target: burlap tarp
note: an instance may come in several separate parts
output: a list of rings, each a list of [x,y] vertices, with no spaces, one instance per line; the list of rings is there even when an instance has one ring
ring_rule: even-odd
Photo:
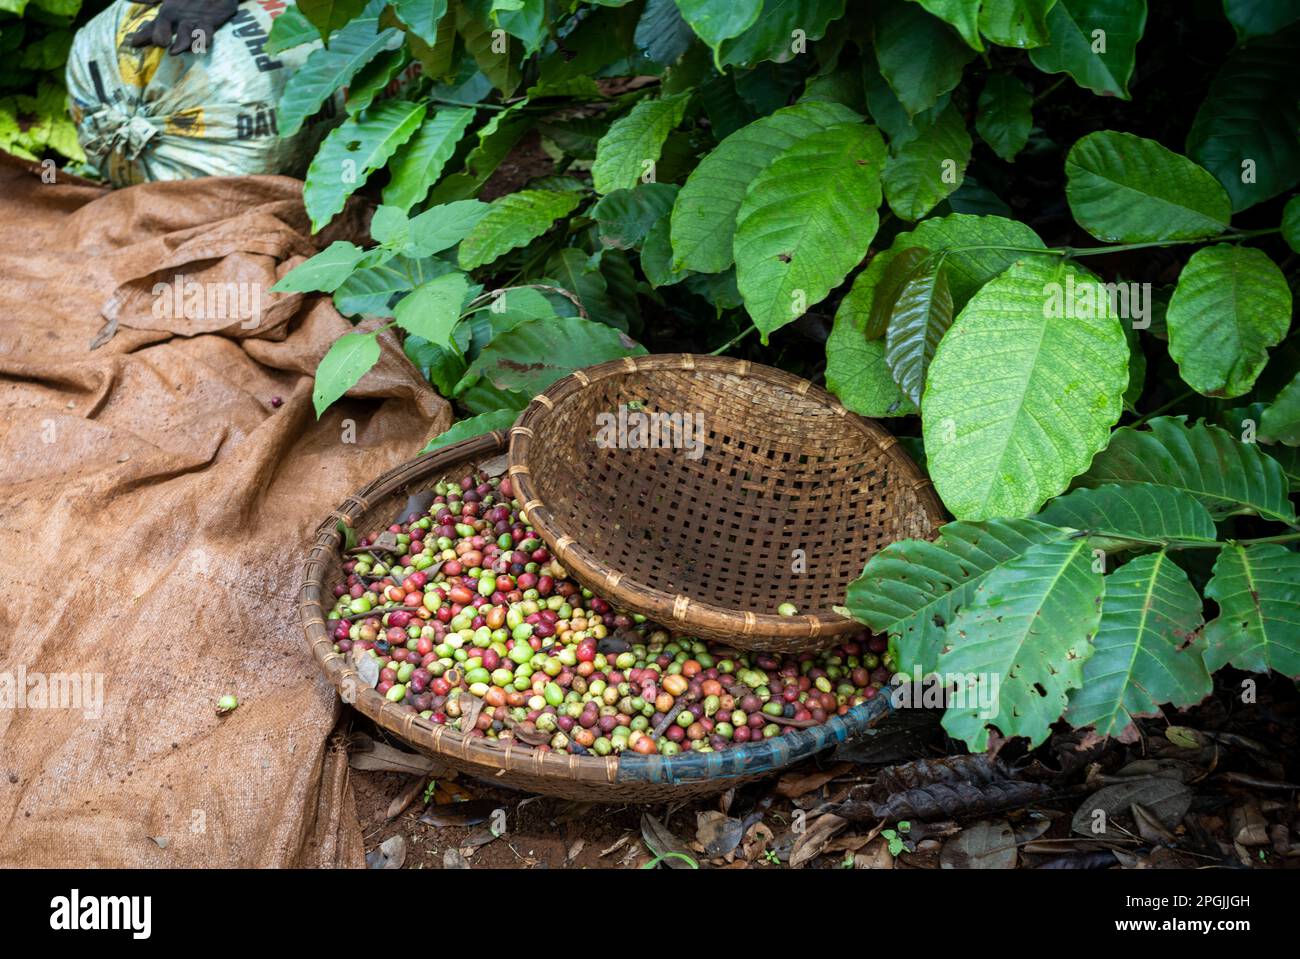
[[[330,735],[341,707],[307,650],[294,610],[304,543],[333,506],[450,424],[449,410],[384,333],[381,363],[317,422],[311,400],[314,367],[331,342],[350,327],[325,297],[268,294],[276,279],[324,243],[310,236],[298,181],[282,177],[224,178],[144,185],[114,192],[67,179],[48,184],[21,163],[0,163],[0,689],[0,866],[361,866],[362,843],[342,753]],[[177,278],[259,293],[262,315],[253,325],[227,302],[225,316],[159,307],[158,285]],[[359,235],[364,211],[350,207],[333,234]],[[214,706],[227,693],[239,697],[239,709],[219,719]]]

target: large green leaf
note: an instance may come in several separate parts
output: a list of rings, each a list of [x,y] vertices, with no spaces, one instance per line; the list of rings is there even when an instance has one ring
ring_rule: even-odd
[[[1135,558],[1106,577],[1101,617],[1094,641],[1094,655],[1084,663],[1083,686],[1070,694],[1067,718],[1075,727],[1093,727],[1098,735],[1131,740],[1138,738],[1133,718],[1158,715],[1162,703],[1187,708],[1209,696],[1214,686],[1201,656],[1202,603],[1186,574],[1164,551]]]
[[[885,251],[875,256],[855,280],[848,294],[842,299],[826,344],[826,364],[825,377],[828,390],[836,395],[847,409],[864,416],[881,417],[908,415],[916,412],[916,406],[902,394],[892,377],[884,358],[885,343],[879,338],[867,339],[864,331],[872,312],[873,304],[883,275],[894,257],[893,251]]]
[[[1195,252],[1183,269],[1166,312],[1170,356],[1177,362],[1182,380],[1205,396],[1233,398],[1249,391],[1268,360],[1268,349],[1281,342],[1291,322],[1292,297],[1284,274],[1268,256],[1257,249],[1221,243]]]
[[[748,66],[768,60],[786,62],[797,56],[796,39],[803,43],[819,40],[826,36],[829,24],[843,16],[846,0],[764,0],[761,16],[741,34],[720,42],[716,55],[718,66]]]
[[[953,90],[961,80],[963,68],[975,54],[950,27],[927,13],[916,3],[891,0],[885,4],[872,4],[874,47],[880,71],[908,114],[915,116],[935,104],[941,96]]]
[[[615,190],[600,199],[588,213],[598,223],[602,244],[619,249],[631,249],[641,244],[653,226],[662,221],[667,228],[667,218],[679,189],[676,184],[652,183],[638,184],[635,188]]]
[[[1213,543],[1217,540],[1217,531],[1212,517],[1204,505],[1190,492],[1180,489],[1143,483],[1128,485],[1109,484],[1096,487],[1081,487],[1056,498],[1034,518],[1039,521],[1090,533],[1102,540],[1135,541],[1166,543],[1173,541]]]
[[[431,203],[444,203],[473,197],[515,146],[535,124],[535,117],[525,111],[526,99],[513,104],[506,110],[496,112],[476,133],[477,143],[464,158],[462,171],[442,178],[433,189],[428,198]]]
[[[864,329],[867,340],[882,339],[887,333],[893,313],[904,290],[913,279],[936,267],[937,254],[918,246],[902,247],[896,245],[872,260],[884,268],[877,279],[866,271],[860,275],[841,305],[853,309],[858,297],[859,284],[872,283],[870,290],[870,307]]]
[[[412,250],[427,256],[438,253],[451,247],[463,240],[486,215],[490,208],[487,204],[474,200],[463,200],[441,205],[433,206],[409,221],[409,245]]]
[[[1020,556],[999,566],[977,586],[972,597],[958,612],[948,632],[949,649],[939,658],[939,669],[946,675],[961,677],[954,696],[961,697],[947,709],[942,724],[949,734],[964,741],[974,751],[988,747],[990,727],[995,727],[1003,737],[1025,736],[1034,747],[1046,740],[1052,723],[1064,713],[1069,692],[1084,685],[1084,665],[1093,652],[1092,642],[1100,619],[1103,577],[1093,570],[1091,551],[1085,538],[1032,545]]]
[[[952,522],[945,525],[934,542],[916,539],[902,540],[890,544],[870,558],[860,577],[848,585],[845,605],[852,616],[875,631],[896,637],[900,672],[911,673],[918,666],[923,676],[937,669],[940,655],[950,643],[947,629],[987,576],[999,566],[1023,555],[1032,545],[1066,540],[1069,532],[1031,520],[995,520],[979,523]]]
[[[1277,544],[1259,544],[1247,547],[1229,543],[1221,550],[1205,593],[1219,604],[1220,615],[1207,625],[1205,662],[1212,672],[1227,664],[1243,670],[1260,673],[1275,670],[1291,678],[1300,678],[1300,554]]]
[[[397,304],[395,314],[396,323],[409,333],[419,336],[438,346],[448,349],[452,344],[452,331],[460,319],[461,311],[469,289],[469,280],[464,273],[449,273],[431,280],[417,287]]]
[[[578,194],[571,192],[536,190],[523,190],[505,195],[494,201],[487,213],[461,242],[459,253],[459,261],[462,268],[468,270],[491,262],[509,250],[525,245],[548,231],[556,220],[569,214],[578,204],[581,198]]]
[[[407,58],[404,49],[381,52],[362,69],[348,86],[345,107],[346,113],[350,116],[356,116],[372,104],[407,63]]]
[[[384,166],[397,148],[411,138],[424,118],[425,104],[401,100],[386,100],[374,106],[359,117],[350,117],[327,135],[311,163],[306,175],[303,190],[304,203],[314,229],[318,230],[343,209],[348,196],[361,186],[372,172]]]
[[[288,6],[273,21],[265,48],[266,53],[273,55],[303,44],[317,41],[321,38],[318,29],[300,11],[296,6]]]
[[[937,263],[905,284],[893,309],[886,335],[886,359],[892,375],[902,391],[915,405],[920,403],[927,370],[941,339],[952,323],[954,312],[946,272],[941,263]]]
[[[794,320],[836,288],[866,254],[877,227],[880,196],[879,177],[887,152],[876,128],[858,123],[832,127],[799,141],[782,151],[752,183],[738,213],[734,244],[738,286],[749,313],[766,344],[769,334]]]
[[[1257,444],[1242,442],[1221,428],[1201,423],[1189,427],[1177,417],[1157,417],[1149,422],[1147,431],[1125,427],[1114,432],[1107,447],[1095,457],[1087,472],[1076,481],[1077,486],[1148,483],[1180,489],[1195,495],[1215,516],[1246,512],[1292,525],[1297,517],[1288,497],[1288,479],[1281,465],[1261,451]]]
[[[305,121],[317,113],[328,98],[349,83],[360,70],[380,53],[400,46],[402,34],[396,29],[379,31],[377,18],[365,17],[351,21],[334,35],[329,46],[313,50],[301,67],[289,74],[278,104],[278,127],[281,137],[289,137],[298,131]]]
[[[453,11],[456,30],[468,52],[484,75],[503,96],[510,96],[521,82],[521,74],[517,62],[517,47],[512,50],[508,42],[504,53],[497,49],[498,40],[493,35],[496,28],[487,22],[486,18],[480,17],[469,3],[457,2]]]
[[[424,121],[415,135],[395,153],[389,165],[390,179],[383,192],[384,203],[406,211],[423,201],[430,188],[438,179],[464,133],[474,118],[475,112],[472,108],[436,107],[435,113]]]
[[[930,471],[940,496],[956,518],[971,519],[1026,515],[1066,488],[1071,478],[1083,471],[1106,440],[1121,411],[1128,374],[1128,349],[1124,334],[1103,296],[1091,312],[1054,309],[1053,294],[1072,282],[1076,287],[1089,281],[1084,273],[1069,263],[1050,263],[1037,258],[1019,261],[974,295],[946,333],[931,363],[922,403],[923,429]]]
[[[635,43],[651,61],[664,66],[672,64],[688,49],[696,36],[684,19],[674,0],[648,0],[637,26],[634,36]]]
[[[1236,30],[1239,37],[1245,39],[1270,35],[1300,18],[1300,0],[1222,0],[1225,14]]]
[[[1288,190],[1300,181],[1300,98],[1297,94],[1295,65],[1300,58],[1300,31],[1292,29],[1276,36],[1258,39],[1233,52],[1216,74],[1188,133],[1186,148],[1190,156],[1215,175],[1231,197],[1233,209],[1240,211]]]
[[[1010,163],[1026,144],[1032,127],[1032,111],[1033,97],[1022,82],[1010,74],[990,74],[979,97],[975,126],[978,133],[999,157]]]
[[[984,45],[979,32],[979,0],[914,0],[930,13],[953,26],[971,48],[981,53],[984,49]]]
[[[316,28],[320,39],[328,39],[332,33],[357,17],[367,5],[367,0],[296,0],[295,9]]]
[[[1045,249],[1044,244],[1032,228],[1022,222],[998,216],[955,214],[930,218],[919,223],[910,231],[898,234],[891,248],[920,247],[933,251],[941,251],[955,309],[960,310],[983,285],[1035,250]],[[1043,256],[1045,262],[1055,261],[1055,257]]]
[[[887,163],[882,178],[885,195],[893,212],[903,219],[911,221],[919,220],[961,185],[970,157],[972,142],[960,110],[950,104],[928,128],[900,147]]]
[[[1050,42],[1029,52],[1030,59],[1037,68],[1048,73],[1067,73],[1078,85],[1099,95],[1129,99],[1128,84],[1134,69],[1136,47],[1144,32],[1147,14],[1146,0],[1058,0],[1049,13],[1046,21],[1050,30]]]
[[[380,349],[375,332],[365,333],[346,333],[334,342],[320,362],[316,371],[313,392],[313,401],[318,420],[323,411],[359,381],[364,374],[379,360]]]
[[[1102,131],[1080,138],[1066,155],[1067,197],[1076,221],[1098,240],[1114,242],[1136,242],[1177,239],[1197,239],[1213,236],[1225,230],[1231,215],[1230,199],[1212,175],[1186,158],[1172,152],[1152,140],[1113,131]]]
[[[498,430],[504,431],[509,429],[520,415],[520,409],[501,409],[483,413],[459,421],[447,430],[430,440],[420,452],[427,453],[461,441],[483,435]]]
[[[648,351],[624,334],[608,326],[573,316],[526,321],[497,336],[486,346],[472,365],[467,377],[482,376],[500,390],[517,391],[530,396],[542,392],[553,382],[577,369],[624,356],[643,355]]]
[[[1047,14],[1056,4],[1056,0],[983,0],[980,4],[979,25],[983,35],[997,45],[1021,49],[1039,47],[1048,42],[1049,32]]]
[[[722,41],[742,34],[756,22],[763,8],[763,0],[676,0],[677,6],[683,18],[697,35],[716,52]]]
[[[391,0],[393,8],[397,16],[413,33],[431,47],[437,43],[439,23],[448,10],[448,0]]]
[[[645,177],[653,179],[654,167],[659,159],[663,144],[668,135],[680,122],[693,92],[686,91],[673,95],[639,101],[627,115],[616,120],[598,143],[596,157],[591,169],[593,185],[598,193],[605,194],[617,189],[630,189]]]
[[[334,241],[329,247],[300,264],[283,277],[271,288],[271,292],[304,292],[315,291],[332,292],[350,276],[353,270],[367,253],[349,241]]]
[[[1281,442],[1291,446],[1300,446],[1300,373],[1298,373],[1279,393],[1263,412],[1259,425],[1259,437],[1266,442]]]
[[[733,263],[733,239],[737,214],[751,182],[787,147],[811,135],[834,125],[859,121],[859,116],[841,105],[823,101],[803,101],[749,124],[727,138],[699,163],[682,187],[674,206],[671,222],[671,237],[675,267],[702,273],[721,273]]]
[[[1300,252],[1300,196],[1289,199],[1283,210],[1281,228],[1283,237],[1294,252]]]

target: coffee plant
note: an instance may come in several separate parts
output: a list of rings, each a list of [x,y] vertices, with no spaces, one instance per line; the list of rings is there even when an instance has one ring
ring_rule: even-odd
[[[48,156],[81,162],[86,159],[77,139],[76,127],[68,113],[68,98],[63,73],[76,28],[104,5],[96,0],[83,13],[81,0],[0,0],[0,150],[33,162]]]
[[[1041,743],[1058,720],[1108,736],[1135,736],[1134,718],[1200,702],[1220,667],[1300,675],[1300,527],[1291,497],[1300,482],[1300,348],[1290,331],[1300,234],[1299,2],[1109,0],[306,0],[275,22],[273,49],[325,38],[283,94],[278,124],[287,135],[323,108],[343,113],[307,171],[304,199],[315,228],[323,228],[361,188],[378,201],[368,249],[338,241],[282,279],[277,290],[330,292],[339,311],[368,325],[336,342],[317,370],[316,408],[323,411],[378,359],[377,331],[396,327],[412,362],[467,415],[432,447],[510,424],[531,396],[574,368],[650,349],[736,352],[818,378],[854,413],[893,420],[954,518],[933,541],[900,541],[879,552],[849,589],[843,611],[884,635],[901,670],[954,678],[945,728],[977,750],[995,733]],[[974,704],[994,692],[991,716]]]

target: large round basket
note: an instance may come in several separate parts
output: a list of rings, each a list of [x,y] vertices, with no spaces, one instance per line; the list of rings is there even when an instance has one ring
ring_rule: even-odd
[[[683,753],[668,757],[627,753],[602,758],[540,751],[522,744],[507,744],[484,737],[465,737],[453,728],[428,722],[412,709],[391,702],[364,683],[348,659],[336,650],[323,618],[331,603],[331,587],[342,578],[341,523],[363,532],[389,525],[400,514],[409,493],[429,488],[444,478],[458,477],[474,469],[502,462],[506,436],[495,432],[418,457],[390,471],[348,499],[322,522],[303,568],[299,613],[308,643],[322,671],[349,704],[400,739],[457,770],[514,787],[567,798],[614,803],[657,802],[722,792],[734,785],[772,773],[861,732],[890,710],[888,695],[880,695],[820,725],[749,745],[712,753]]]
[[[798,652],[830,645],[860,627],[833,610],[874,552],[897,539],[928,536],[942,521],[942,509],[931,485],[893,436],[874,423],[849,412],[834,397],[809,382],[773,368],[731,358],[675,354],[625,358],[574,372],[536,397],[511,430],[510,477],[529,521],[574,579],[609,599],[677,631],[752,649]],[[778,614],[785,603],[795,606],[795,615]]]

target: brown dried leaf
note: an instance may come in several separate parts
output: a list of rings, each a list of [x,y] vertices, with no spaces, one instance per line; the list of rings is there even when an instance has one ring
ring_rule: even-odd
[[[679,853],[694,861],[695,857],[690,855],[689,848],[661,822],[647,812],[642,815],[641,829],[643,840],[653,856],[664,857],[663,864],[675,869],[692,869],[689,863],[675,856],[667,856],[668,853]]]
[[[1108,785],[1086,798],[1076,811],[1072,821],[1072,830],[1079,835],[1101,837],[1109,835],[1111,821],[1118,816],[1127,814],[1134,803],[1142,805],[1167,829],[1175,828],[1190,808],[1192,793],[1186,785],[1172,778],[1146,777]]]
[[[400,869],[405,861],[407,853],[407,845],[405,837],[400,834],[396,834],[383,841],[376,849],[367,854],[366,862],[369,869]]]
[[[778,796],[790,799],[797,798],[820,788],[832,780],[852,770],[853,763],[843,762],[823,770],[798,770],[787,773],[778,781],[775,791]]]
[[[946,842],[941,853],[941,869],[1015,869],[1017,858],[1016,838],[1010,826],[1005,820],[988,821],[982,820],[966,827],[957,837]]]
[[[386,820],[391,820],[401,815],[423,792],[427,781],[423,776],[410,781],[405,788],[398,793],[390,803],[386,813]]]
[[[796,840],[790,855],[789,864],[794,869],[813,859],[822,852],[833,836],[847,825],[848,821],[832,813],[825,813],[810,822]]]
[[[402,751],[384,743],[372,740],[367,737],[357,736],[349,745],[349,766],[355,770],[366,771],[395,772],[438,777],[444,774],[444,767],[430,756]]]
[[[697,812],[697,824],[696,841],[707,858],[718,858],[727,856],[733,853],[744,837],[745,829],[743,822],[712,810]]]

